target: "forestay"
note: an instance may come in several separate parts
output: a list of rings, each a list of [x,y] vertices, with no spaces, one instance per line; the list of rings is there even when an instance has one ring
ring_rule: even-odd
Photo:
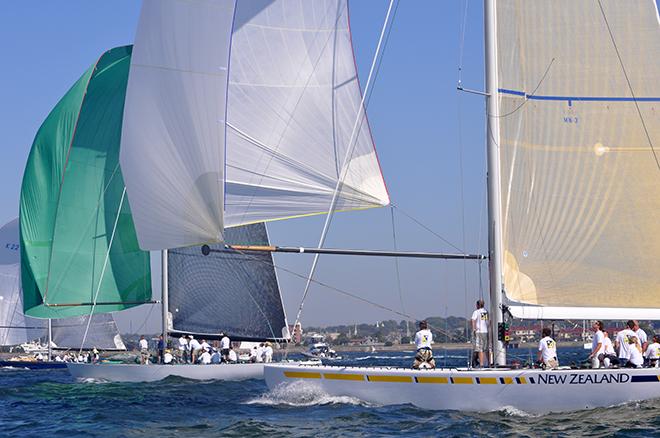
[[[171,332],[193,334],[200,337],[217,338],[220,333],[225,333],[233,340],[289,339],[288,328],[271,253],[254,253],[224,252],[204,256],[198,246],[168,250],[169,311],[172,323]],[[265,224],[258,223],[225,230],[225,239],[232,244],[269,245]],[[222,249],[224,245],[210,245],[215,249]]]
[[[660,29],[657,7],[653,0],[617,1],[530,1],[502,0],[497,2],[497,28],[500,124],[501,189],[505,288],[508,297],[514,301],[555,307],[554,317],[583,317],[579,310],[559,311],[569,307],[634,308],[660,308],[660,271],[657,256],[660,252]]]
[[[119,163],[119,149],[125,91],[132,47],[119,47],[106,52],[73,86],[62,98],[44,121],[35,138],[24,173],[20,201],[20,230],[21,276],[25,311],[27,315],[44,318],[57,318],[86,315],[92,312],[107,312],[125,309],[151,299],[149,253],[139,249],[128,201],[124,195],[124,184]],[[92,301],[100,304],[93,307]]]
[[[337,210],[359,209],[387,205],[389,201],[363,107],[352,49],[346,0],[306,1],[302,0],[187,2],[172,0],[144,2],[131,66],[122,139],[121,160],[142,249],[160,249],[221,241],[224,227],[328,212],[356,121],[357,129],[352,137],[356,145],[338,199]]]

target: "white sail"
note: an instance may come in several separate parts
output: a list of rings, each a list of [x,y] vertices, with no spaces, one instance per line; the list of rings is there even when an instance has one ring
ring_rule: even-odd
[[[177,1],[144,0],[132,56],[125,104],[120,161],[128,193],[139,242],[142,249],[155,249],[184,246],[194,243],[220,239],[223,226],[225,123],[227,73],[234,0]]]
[[[47,336],[47,329],[46,320],[24,316],[23,309],[22,291],[20,283],[20,261],[19,222],[17,218],[0,228],[0,345],[16,345],[39,338]],[[89,316],[76,317],[53,320],[52,325],[53,341],[56,347],[63,348],[93,348],[126,350],[112,314],[98,314],[92,316],[92,321],[87,337],[83,343],[85,330]]]
[[[505,291],[510,299],[517,302],[554,307],[557,318],[593,314],[591,307],[629,309],[660,308],[660,271],[657,256],[660,252],[660,65],[660,27],[657,8],[654,0],[616,1],[532,1],[502,0],[497,2],[497,31],[498,55],[501,183]],[[538,312],[531,310],[521,314],[538,316]]]
[[[141,247],[145,249],[163,249],[221,240],[223,227],[327,212],[350,144],[355,144],[337,204],[338,211],[387,205],[389,201],[364,111],[352,50],[346,0],[305,1],[301,0],[249,1],[234,1],[192,2],[169,0],[144,2],[135,44],[127,93],[121,153],[121,163]]]
[[[23,306],[20,283],[20,269],[19,226],[18,219],[14,219],[0,228],[0,346],[17,345],[43,336],[43,321],[33,318],[25,317],[23,313]]]

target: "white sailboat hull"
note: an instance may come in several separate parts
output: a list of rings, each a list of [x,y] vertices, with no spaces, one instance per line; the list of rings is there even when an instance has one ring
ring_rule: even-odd
[[[552,370],[460,370],[456,369],[416,370],[397,368],[377,368],[268,364],[264,370],[264,376],[269,389],[300,385],[313,387],[332,396],[348,396],[379,405],[412,404],[421,408],[435,410],[492,411],[510,407],[534,414],[571,411],[616,405],[624,402],[660,398],[660,370],[656,368],[640,369]]]
[[[67,368],[73,377],[79,379],[91,379],[118,382],[149,382],[158,381],[171,376],[176,376],[196,380],[221,380],[234,381],[250,379],[263,379],[264,363],[217,364],[205,365],[188,364],[166,365],[152,364],[148,365],[132,364],[100,364],[78,363],[67,363]]]

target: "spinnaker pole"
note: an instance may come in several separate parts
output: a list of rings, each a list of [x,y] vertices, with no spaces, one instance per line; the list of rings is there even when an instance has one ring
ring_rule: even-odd
[[[498,324],[503,322],[502,307],[502,253],[500,176],[499,153],[499,118],[497,55],[497,39],[496,0],[484,0],[485,75],[486,87],[486,128],[488,173],[487,177],[488,195],[488,213],[490,300],[490,334],[494,365],[506,365],[506,354],[503,343],[497,339]]]

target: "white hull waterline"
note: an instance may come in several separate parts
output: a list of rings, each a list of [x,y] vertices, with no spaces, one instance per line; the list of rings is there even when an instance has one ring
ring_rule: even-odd
[[[495,369],[475,370],[455,369],[415,370],[399,368],[378,368],[269,364],[264,367],[264,376],[269,389],[300,385],[313,387],[332,396],[348,396],[379,405],[411,404],[421,408],[434,410],[493,411],[508,407],[535,414],[554,412],[563,412],[611,406],[627,402],[660,398],[660,369],[614,369],[556,370],[548,371],[527,369],[523,370]]]
[[[168,365],[152,364],[148,365],[132,364],[99,364],[77,363],[67,363],[67,368],[73,377],[79,379],[92,379],[116,382],[154,382],[173,376],[196,380],[220,380],[235,381],[251,379],[263,379],[264,363],[228,364],[214,364],[206,365],[186,364]]]

